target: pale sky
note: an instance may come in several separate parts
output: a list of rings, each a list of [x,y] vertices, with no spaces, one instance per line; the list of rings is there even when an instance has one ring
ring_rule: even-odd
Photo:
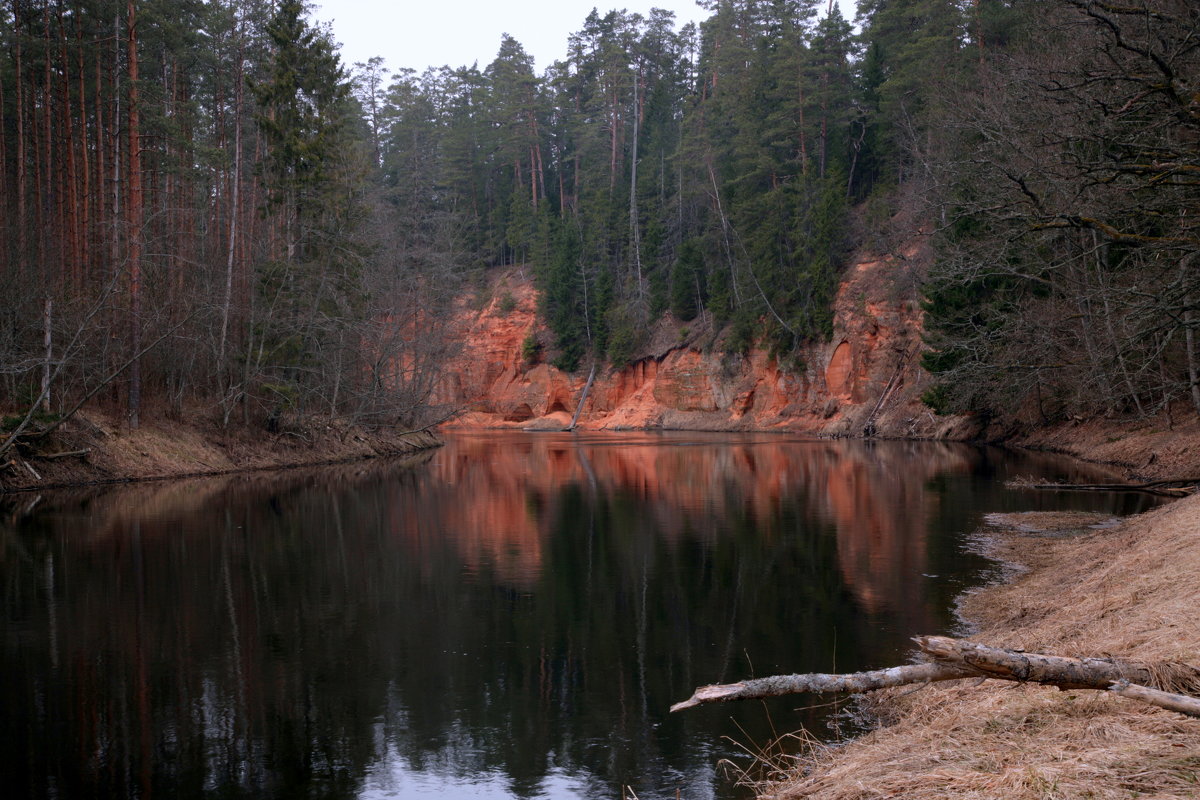
[[[536,0],[508,2],[501,0],[372,0],[323,0],[314,3],[313,20],[332,23],[334,38],[341,43],[342,63],[348,68],[373,56],[382,56],[391,71],[408,66],[420,72],[427,66],[467,66],[477,62],[481,70],[495,58],[503,32],[515,37],[535,59],[535,71],[540,75],[552,61],[565,58],[569,34],[579,31],[594,6],[603,14],[616,7],[647,16],[652,6],[674,11],[677,30],[689,21],[700,21],[710,15],[690,0],[632,0],[628,2],[598,2],[594,0]],[[854,0],[838,0],[847,19],[854,19]]]

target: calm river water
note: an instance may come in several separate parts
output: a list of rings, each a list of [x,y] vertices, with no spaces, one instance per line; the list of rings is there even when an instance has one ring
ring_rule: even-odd
[[[317,470],[0,499],[0,578],[4,590],[0,632],[0,769],[6,798],[416,798],[744,798],[717,763],[802,726],[825,738],[850,724],[818,700],[796,698],[666,713],[697,685],[781,672],[851,670],[890,665],[904,658],[910,635],[951,629],[953,598],[988,567],[963,546],[985,512],[1071,507],[1125,514],[1140,509],[1140,498],[1005,490],[1002,482],[1017,475],[1086,480],[1088,473],[1071,462],[947,444],[801,440],[776,436],[680,434],[591,435],[492,433],[454,435],[446,447],[406,464],[374,462]]]

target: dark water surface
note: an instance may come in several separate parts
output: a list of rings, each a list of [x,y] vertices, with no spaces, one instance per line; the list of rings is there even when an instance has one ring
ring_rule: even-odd
[[[1125,514],[1140,509],[1140,498],[1005,490],[1002,482],[1017,475],[1080,480],[1092,477],[1073,462],[936,443],[812,442],[774,436],[675,434],[584,435],[503,433],[453,436],[446,447],[410,464],[368,463],[336,468],[0,500],[0,578],[4,592],[0,639],[0,771],[6,798],[364,797],[607,798],[742,797],[716,763],[779,732],[806,726],[820,737],[832,737],[830,710],[804,697],[666,713],[697,685],[781,672],[851,670],[890,665],[904,658],[911,634],[947,631],[954,597],[988,566],[962,548],[984,513],[1005,510],[1080,508]]]

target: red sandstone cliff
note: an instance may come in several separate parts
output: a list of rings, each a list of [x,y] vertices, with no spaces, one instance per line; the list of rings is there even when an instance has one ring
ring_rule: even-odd
[[[759,349],[745,357],[725,354],[704,318],[682,324],[667,317],[656,325],[644,357],[624,369],[600,367],[577,424],[582,429],[792,430],[824,435],[860,435],[870,428],[882,435],[936,437],[960,435],[962,422],[937,418],[917,399],[929,379],[919,366],[922,315],[917,297],[918,278],[928,254],[923,244],[913,244],[905,253],[858,260],[846,273],[836,299],[832,341],[810,345],[801,355],[802,366],[787,370]],[[513,268],[494,277],[491,302],[478,312],[462,306],[462,355],[448,366],[437,395],[438,402],[460,404],[466,411],[451,424],[457,427],[517,427],[531,429],[561,429],[569,425],[587,378],[587,369],[569,375],[546,363],[529,364],[522,355],[522,344],[532,332],[548,343],[553,338],[536,319],[537,295],[528,274]]]

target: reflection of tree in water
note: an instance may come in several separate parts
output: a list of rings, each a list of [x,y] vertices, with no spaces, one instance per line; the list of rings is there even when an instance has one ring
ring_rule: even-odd
[[[360,467],[258,483],[239,479],[180,494],[171,503],[146,491],[91,499],[85,507],[58,506],[5,537],[2,719],[13,734],[0,759],[12,796],[226,796],[349,797],[391,767],[457,781],[498,775],[514,796],[533,796],[551,771],[569,774],[583,796],[615,796],[626,783],[642,796],[708,793],[716,731],[736,734],[725,708],[668,718],[664,710],[698,684],[778,671],[849,669],[876,664],[880,649],[900,649],[913,624],[930,631],[945,624],[944,609],[924,599],[916,571],[928,562],[906,535],[922,531],[927,516],[950,515],[959,526],[972,512],[938,488],[932,501],[921,487],[938,470],[966,470],[961,453],[887,455],[880,477],[867,451],[820,445],[801,457],[784,445],[575,449],[552,440],[509,439],[478,450],[448,448],[428,468],[396,472]],[[898,526],[876,522],[857,540],[833,486],[847,485],[849,502]],[[880,576],[868,551],[891,547],[915,549],[898,577]],[[754,736],[764,735],[760,709],[736,713]],[[862,582],[883,599],[864,615]],[[793,702],[778,707],[794,727]],[[184,503],[204,491],[205,504]]]

